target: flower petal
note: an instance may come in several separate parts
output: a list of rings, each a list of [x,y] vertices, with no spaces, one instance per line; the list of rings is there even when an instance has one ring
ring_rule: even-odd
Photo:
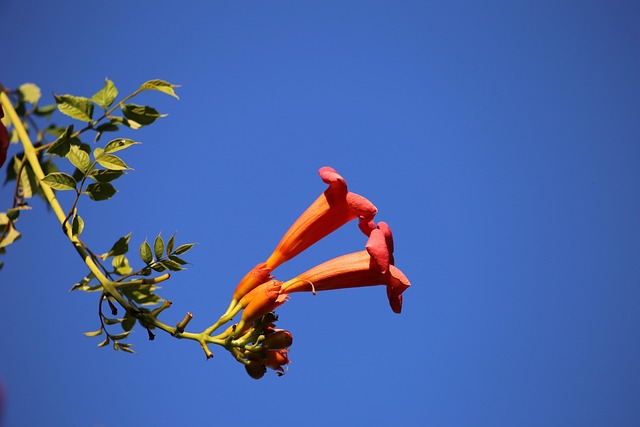
[[[233,295],[233,300],[238,301],[249,292],[258,286],[272,279],[271,273],[271,269],[267,268],[265,263],[260,263],[248,272],[239,283],[236,288]]]
[[[371,233],[365,247],[367,251],[379,268],[382,274],[386,273],[389,267],[390,261],[390,254],[385,237],[382,231],[378,229],[374,229]]]

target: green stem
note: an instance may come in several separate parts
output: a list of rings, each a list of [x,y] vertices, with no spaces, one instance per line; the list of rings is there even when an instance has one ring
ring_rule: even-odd
[[[112,282],[106,277],[95,263],[92,258],[78,238],[79,237],[73,235],[71,226],[66,220],[67,217],[55,195],[52,189],[42,181],[45,176],[37,157],[36,152],[27,132],[9,99],[4,92],[0,92],[0,102],[16,131],[24,149],[25,156],[31,167],[42,189],[46,199],[60,223],[64,228],[64,232],[89,269],[95,276],[102,285],[105,291],[126,309],[135,309],[132,305],[128,303],[118,291]]]
[[[72,233],[72,226],[68,221],[73,210],[69,214],[65,213],[51,188],[42,181],[45,176],[37,156],[37,152],[30,139],[28,134],[10,100],[5,93],[0,91],[0,103],[16,131],[24,149],[25,156],[32,168],[46,199],[63,228],[64,233],[91,272],[103,287],[104,293],[118,302],[126,311],[131,313],[144,323],[164,331],[178,338],[194,340],[200,343],[209,359],[212,355],[206,344],[214,344],[227,347],[232,338],[223,339],[211,336],[211,333],[223,324],[231,320],[241,308],[232,303],[226,313],[213,325],[200,333],[181,331],[179,327],[170,326],[162,322],[154,315],[142,312],[132,304],[118,291],[119,287],[159,283],[169,278],[168,273],[153,279],[136,279],[126,282],[109,280],[93,259],[92,254],[77,236]],[[105,117],[141,91],[136,91],[107,112],[96,123]],[[235,357],[243,363],[242,354],[238,349],[233,347],[229,349]],[[74,137],[91,128],[90,126],[75,133]],[[77,197],[74,203],[74,209],[77,202]]]

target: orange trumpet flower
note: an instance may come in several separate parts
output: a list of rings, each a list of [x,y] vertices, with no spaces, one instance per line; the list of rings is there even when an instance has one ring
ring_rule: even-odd
[[[324,182],[330,185],[294,223],[285,234],[267,261],[259,264],[246,274],[235,289],[229,311],[233,308],[238,301],[254,288],[271,279],[270,273],[281,264],[294,257],[309,247],[351,220],[359,218],[360,228],[366,235],[370,235],[370,230],[375,227],[373,219],[378,209],[367,199],[357,194],[348,191],[345,179],[330,167],[324,167],[319,170],[319,174]]]
[[[299,217],[285,234],[266,263],[267,268],[274,269],[286,261],[294,257],[309,247],[351,220],[359,218],[361,224],[368,224],[373,218],[377,212],[377,208],[367,199],[357,194],[349,192],[344,178],[331,167],[323,167],[319,171],[322,180],[330,185],[303,214]]]
[[[370,237],[365,250],[341,256],[321,264],[290,280],[283,283],[280,292],[286,294],[297,292],[311,292],[378,285],[386,285],[389,302],[392,309],[395,313],[400,313],[402,308],[402,293],[411,285],[404,274],[392,264],[392,255],[389,249],[392,245],[390,231],[385,223],[379,223],[384,225],[371,231]]]

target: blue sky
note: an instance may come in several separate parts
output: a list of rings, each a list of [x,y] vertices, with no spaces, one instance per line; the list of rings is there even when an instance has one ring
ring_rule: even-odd
[[[316,174],[320,166],[331,165],[345,177],[351,190],[369,198],[395,232],[396,264],[412,281],[401,316],[391,313],[382,287],[295,296],[279,310],[280,324],[294,334],[289,373],[253,381],[224,350],[207,362],[197,345],[160,335],[151,343],[140,328],[130,336],[137,352],[134,356],[99,348],[81,333],[98,328],[96,295],[66,292],[84,273],[83,265],[40,200],[18,222],[25,236],[8,250],[0,276],[0,317],[4,339],[0,351],[0,373],[6,392],[4,426],[57,425],[81,426],[228,424],[470,426],[636,426],[640,421],[640,310],[640,119],[640,7],[632,1],[498,1],[480,2],[382,1],[90,2],[73,1],[43,2],[5,0],[0,5],[4,57],[0,82],[10,88],[31,81],[42,87],[45,104],[53,101],[51,92],[91,96],[110,77],[124,95],[148,79],[161,78],[180,85],[180,101],[151,92],[137,100],[169,115],[147,129],[121,134],[143,142],[122,156],[135,170],[119,181],[119,193],[109,201],[79,205],[86,224],[84,239],[97,252],[107,251],[115,239],[132,231],[132,247],[162,231],[165,237],[176,231],[180,242],[199,242],[188,258],[193,265],[167,282],[160,294],[175,303],[165,317],[170,324],[191,310],[193,330],[203,329],[225,310],[234,287],[249,268],[266,258],[291,223],[325,187]],[[332,257],[361,249],[364,241],[355,224],[349,224],[276,271],[284,280]],[[9,208],[12,186],[0,189],[1,210]]]

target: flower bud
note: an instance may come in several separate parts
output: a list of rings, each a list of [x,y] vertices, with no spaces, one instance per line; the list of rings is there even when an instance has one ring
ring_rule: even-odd
[[[268,334],[262,342],[263,347],[268,350],[278,350],[285,349],[291,346],[293,342],[293,338],[291,333],[289,331],[281,329],[277,329]]]
[[[267,371],[266,365],[258,361],[252,360],[245,365],[246,372],[254,379],[261,379]]]

